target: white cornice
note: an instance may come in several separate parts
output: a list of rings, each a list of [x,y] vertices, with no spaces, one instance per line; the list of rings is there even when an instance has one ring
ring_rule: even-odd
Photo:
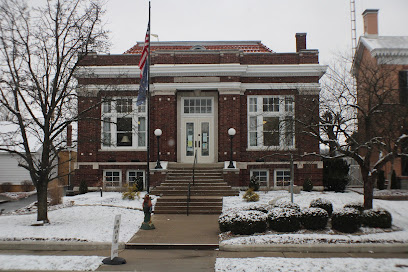
[[[287,65],[252,65],[230,64],[176,64],[172,65],[164,64],[151,65],[151,77],[166,76],[232,76],[255,77],[270,77],[293,76],[318,76],[319,78],[324,75],[327,68],[327,65],[311,64]],[[79,77],[90,77],[105,78],[120,77],[129,78],[138,77],[140,73],[138,66],[88,66],[86,67],[81,67],[76,74]]]
[[[154,95],[174,95],[178,89],[179,91],[194,90],[216,90],[220,92],[220,94],[242,94],[247,90],[298,90],[300,94],[309,95],[318,95],[320,91],[320,83],[252,83],[230,82],[212,82],[210,83],[157,83],[151,84],[150,89]],[[120,91],[139,90],[139,84],[128,84],[126,85],[87,85],[81,88],[81,92],[115,91]]]

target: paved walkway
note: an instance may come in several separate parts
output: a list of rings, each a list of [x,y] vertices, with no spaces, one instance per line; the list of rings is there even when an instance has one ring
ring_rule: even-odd
[[[158,243],[161,244],[218,244],[218,233],[219,235],[218,219],[219,215],[198,215],[194,214],[187,216],[188,215],[159,214],[154,214],[152,217],[152,221],[156,228],[153,230],[144,230],[140,229],[130,241],[129,243],[146,244]]]

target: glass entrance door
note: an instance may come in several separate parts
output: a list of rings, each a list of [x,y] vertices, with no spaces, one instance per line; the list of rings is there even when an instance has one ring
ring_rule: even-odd
[[[197,163],[209,163],[214,161],[214,141],[213,136],[214,134],[213,129],[212,118],[204,117],[200,118],[183,118],[182,127],[183,125],[182,132],[182,162],[194,163],[194,156],[197,155]]]

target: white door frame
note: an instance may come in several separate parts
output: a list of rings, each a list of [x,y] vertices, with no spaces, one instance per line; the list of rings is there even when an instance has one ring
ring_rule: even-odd
[[[217,135],[218,128],[217,124],[218,118],[214,118],[218,115],[218,92],[208,92],[203,93],[195,91],[196,92],[182,92],[178,93],[177,102],[177,157],[177,161],[183,163],[194,163],[194,156],[187,155],[188,144],[192,146],[197,152],[197,163],[213,163],[218,161],[218,142]],[[212,103],[212,113],[184,113],[184,100],[190,98],[200,98],[211,99]],[[186,131],[187,123],[194,123],[194,138],[192,142],[188,143]],[[201,130],[203,122],[209,122],[209,135],[203,135]],[[207,157],[202,149],[205,148],[207,143],[209,153]],[[203,145],[203,141],[207,141],[208,142]]]

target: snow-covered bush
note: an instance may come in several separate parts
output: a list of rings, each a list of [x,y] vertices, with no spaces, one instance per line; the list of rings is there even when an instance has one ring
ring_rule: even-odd
[[[301,210],[301,209],[299,205],[295,203],[285,201],[283,202],[279,202],[276,204],[275,205],[276,208],[291,209],[293,209],[297,211],[298,212],[302,211]]]
[[[300,229],[300,214],[297,210],[293,209],[283,208],[273,208],[268,214],[269,227],[274,230],[281,232],[291,232],[296,231]]]
[[[255,202],[259,201],[259,196],[256,192],[255,194],[254,190],[251,188],[247,190],[243,196],[244,199],[248,202]]]
[[[258,211],[262,212],[267,213],[272,209],[271,205],[265,204],[254,204],[250,206],[245,208],[245,210],[251,210]]]
[[[332,214],[333,210],[333,206],[331,202],[325,199],[320,198],[312,200],[309,207],[312,208],[321,208],[327,211],[329,218]]]
[[[360,213],[358,210],[351,208],[345,208],[341,210],[334,212],[332,216],[332,228],[339,231],[347,233],[351,233],[355,232],[360,228],[361,224],[361,218]]]
[[[239,211],[235,211],[224,213],[220,216],[218,221],[220,230],[222,232],[230,231],[235,234],[239,234],[246,235],[263,232],[267,229],[267,214],[263,212],[252,210],[243,210]]]
[[[392,218],[391,214],[387,211],[383,209],[369,209],[371,210],[367,210],[363,211],[362,216],[362,221],[363,225],[365,225],[369,227],[378,228],[391,228],[392,224]]]
[[[231,225],[234,218],[235,218],[238,211],[230,210],[220,215],[218,220],[220,231],[223,232],[230,231],[231,229]]]
[[[364,211],[364,205],[361,203],[350,203],[345,205],[344,204],[344,208],[353,208],[357,210],[361,213]]]
[[[327,211],[323,209],[319,208],[305,208],[301,213],[301,222],[304,227],[304,228],[312,230],[320,230],[326,228],[329,217]]]

